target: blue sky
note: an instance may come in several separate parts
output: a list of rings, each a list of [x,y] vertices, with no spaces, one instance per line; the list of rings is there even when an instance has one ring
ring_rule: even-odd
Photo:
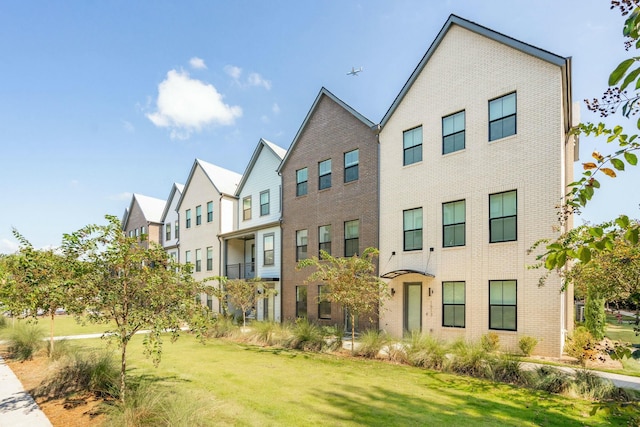
[[[319,91],[323,86],[371,120],[379,122],[451,13],[557,54],[573,58],[573,100],[598,97],[606,87],[609,72],[630,53],[624,51],[619,12],[610,10],[608,0],[567,0],[559,1],[483,0],[431,1],[418,0],[232,1],[67,1],[63,2],[6,0],[0,3],[0,164],[0,252],[11,252],[17,247],[10,230],[15,227],[37,247],[60,244],[63,235],[91,223],[104,223],[104,214],[122,215],[134,192],[165,199],[175,181],[183,184],[196,157],[242,174],[261,136],[287,149]],[[640,167],[613,181],[602,177],[603,188],[581,217],[597,223],[623,213],[640,218]],[[594,141],[581,140],[581,161],[588,161]],[[582,120],[600,120],[582,105]],[[356,77],[345,75],[353,66],[365,69]]]

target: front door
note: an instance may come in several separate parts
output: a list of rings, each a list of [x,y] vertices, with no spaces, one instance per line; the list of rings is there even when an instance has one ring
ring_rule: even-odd
[[[422,283],[404,283],[404,331],[410,333],[415,331],[417,332],[421,332],[422,322]]]

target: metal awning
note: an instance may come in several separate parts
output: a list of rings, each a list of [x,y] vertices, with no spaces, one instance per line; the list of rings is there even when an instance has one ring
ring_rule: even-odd
[[[394,270],[386,273],[380,276],[381,278],[392,279],[396,278],[396,277],[407,274],[419,274],[428,277],[435,277],[434,275],[425,271],[421,271],[410,269],[401,269],[397,270]]]

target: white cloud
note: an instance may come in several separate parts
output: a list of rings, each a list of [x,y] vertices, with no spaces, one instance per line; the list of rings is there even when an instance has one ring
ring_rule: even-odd
[[[125,192],[117,194],[111,195],[108,197],[110,200],[119,201],[127,201],[131,199],[132,197],[132,193],[128,192]]]
[[[251,73],[248,78],[248,84],[251,86],[261,86],[265,88],[266,90],[270,90],[271,88],[271,83],[269,80],[265,80],[260,74],[256,73]]]
[[[207,69],[207,67],[203,59],[196,57],[192,57],[189,61],[190,66],[194,69]]]
[[[240,77],[242,73],[242,69],[236,66],[228,65],[224,67],[224,71],[231,77],[235,80],[239,80]]]
[[[278,104],[276,103],[274,103],[272,107],[272,112],[277,115],[278,114],[280,113],[280,108]]]
[[[204,126],[215,125],[232,125],[237,117],[242,117],[242,108],[238,106],[231,106],[224,103],[222,95],[212,85],[196,79],[192,79],[186,71],[169,70],[166,79],[159,84],[156,104],[157,112],[145,114],[149,120],[157,126],[171,129],[171,137],[175,139],[188,139],[193,131],[200,131]]]
[[[19,246],[17,242],[12,241],[5,238],[1,238],[3,239],[0,239],[0,253],[11,254],[15,253],[19,248]]]

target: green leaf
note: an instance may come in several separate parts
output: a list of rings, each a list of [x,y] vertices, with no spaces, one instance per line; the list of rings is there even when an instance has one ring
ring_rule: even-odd
[[[551,252],[547,257],[545,261],[545,268],[549,270],[553,269],[556,265],[556,254],[555,252]]]
[[[625,152],[624,155],[625,159],[629,164],[633,166],[637,165],[637,156],[633,153],[629,152]]]
[[[600,227],[592,227],[587,231],[594,237],[598,238],[602,237],[603,233],[603,229]]]
[[[589,262],[591,258],[591,252],[589,248],[587,247],[580,247],[578,250],[577,255],[578,259],[583,263],[585,263],[585,264]]]
[[[619,159],[615,158],[612,158],[611,160],[611,164],[613,165],[615,169],[623,171],[625,167],[624,162]]]
[[[566,262],[566,258],[567,256],[566,252],[563,251],[558,253],[556,259],[556,268],[560,268],[564,266]]]
[[[620,63],[616,68],[610,75],[609,80],[609,86],[613,86],[617,84],[622,78],[629,68],[635,61],[635,59],[631,58]]]
[[[600,188],[600,182],[594,179],[591,181],[591,185],[595,188]]]
[[[626,231],[625,235],[625,239],[629,242],[634,245],[638,245],[640,229],[636,227],[637,228],[632,228]]]
[[[616,224],[620,227],[624,229],[628,228],[629,224],[629,218],[625,215],[620,215],[615,221]]]

